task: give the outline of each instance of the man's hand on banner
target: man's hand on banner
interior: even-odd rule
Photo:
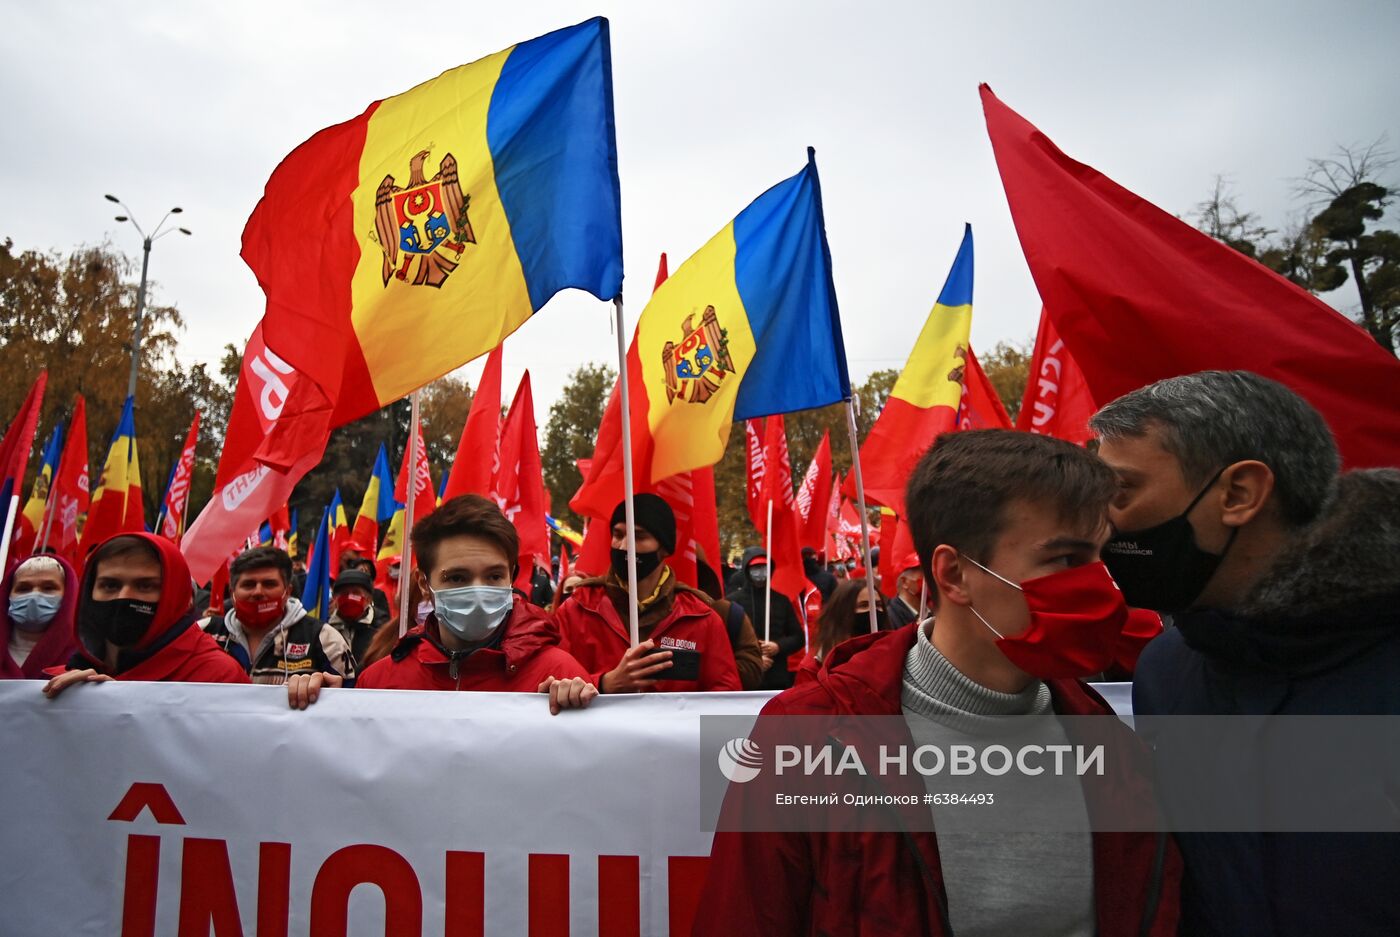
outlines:
[[[114,680],[111,676],[99,673],[93,669],[78,670],[68,671],[52,679],[45,684],[42,691],[47,698],[54,699],[68,687],[78,683],[93,682],[106,682]]]
[[[637,692],[653,685],[659,677],[660,673],[671,666],[672,651],[666,650],[657,651],[655,642],[648,640],[628,649],[621,658],[617,667],[605,674],[601,680],[600,692],[613,693]]]
[[[318,672],[312,674],[292,675],[286,683],[289,709],[304,710],[317,701],[322,687],[341,688],[345,680],[339,675]]]
[[[561,680],[549,675],[539,686],[538,692],[549,694],[550,715],[557,715],[564,709],[580,709],[586,707],[598,694],[597,688],[583,678],[575,677],[568,680]]]

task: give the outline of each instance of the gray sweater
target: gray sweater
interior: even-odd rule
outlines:
[[[934,819],[951,924],[958,937],[1091,937],[1095,932],[1092,847],[1087,816],[1077,778],[1070,776],[1056,781],[1057,790],[1046,800],[1046,809],[1078,813],[1077,832],[990,832],[976,829],[979,821],[976,811],[996,808],[969,806],[934,806]],[[1052,714],[1050,692],[1043,682],[1035,682],[1019,693],[1006,694],[983,687],[962,674],[932,645],[926,624],[906,659],[901,702],[916,745],[935,737],[942,746],[956,735],[976,744],[977,737],[1006,729],[1004,716]],[[925,778],[929,794],[950,790],[947,774]]]

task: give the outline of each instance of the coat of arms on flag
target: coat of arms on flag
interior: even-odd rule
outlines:
[[[663,346],[662,361],[666,379],[667,404],[679,398],[691,403],[704,403],[713,395],[726,375],[734,370],[728,349],[728,332],[720,326],[714,305],[707,305],[698,328],[693,325],[694,313],[686,317],[681,328],[682,340],[679,345],[669,341]]]
[[[477,243],[467,212],[470,196],[463,193],[460,186],[456,160],[450,152],[443,156],[437,174],[430,180],[424,177],[424,165],[431,151],[425,148],[413,156],[410,162],[410,177],[406,186],[396,186],[393,175],[386,175],[376,191],[376,238],[384,254],[382,277],[387,288],[391,276],[405,282],[415,259],[419,261],[412,283],[439,288],[456,268],[467,243]],[[398,256],[401,252],[404,256],[400,266]]]

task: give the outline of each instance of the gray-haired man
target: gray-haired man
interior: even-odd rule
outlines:
[[[1116,531],[1103,556],[1130,604],[1171,614],[1176,625],[1148,646],[1138,661],[1132,694],[1138,715],[1400,714],[1400,472],[1388,469],[1339,474],[1339,457],[1330,430],[1316,409],[1283,385],[1248,372],[1211,371],[1163,380],[1112,401],[1091,419],[1102,457],[1118,475],[1119,489],[1109,513]],[[1394,899],[1394,870],[1400,869],[1400,834],[1294,834],[1256,833],[1178,833],[1186,868],[1182,892],[1182,933],[1196,935],[1400,934],[1400,903]],[[1169,813],[1184,794],[1162,785]],[[1232,790],[1241,779],[1222,776],[1216,781]]]

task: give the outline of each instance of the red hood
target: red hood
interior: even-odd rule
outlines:
[[[183,556],[175,544],[167,539],[143,532],[119,534],[115,536],[140,538],[157,551],[163,571],[161,595],[158,601],[155,615],[145,635],[129,651],[139,654],[150,650],[186,619],[192,620],[192,584],[189,569]],[[95,635],[84,633],[82,609],[81,604],[74,620],[74,634],[79,651],[96,661],[102,661],[104,648],[96,647]],[[85,599],[90,596],[95,576],[96,563],[89,561],[84,568],[80,593]],[[103,542],[97,549],[115,537]]]
[[[828,653],[815,677],[815,684],[825,690],[834,704],[836,713],[867,715],[897,715],[902,712],[901,695],[905,661],[917,638],[919,624],[913,623],[897,630],[860,635],[842,643]],[[1113,709],[1091,688],[1075,679],[1045,680],[1051,692],[1054,711],[1064,715],[1093,715],[1111,713]]]
[[[0,678],[42,678],[44,668],[65,664],[74,650],[73,621],[79,593],[77,574],[68,561],[61,556],[51,555],[61,566],[64,576],[64,596],[58,611],[27,658],[22,668],[14,665],[7,651],[12,627],[8,615],[8,603],[15,571],[24,559],[14,562],[0,584]]]

